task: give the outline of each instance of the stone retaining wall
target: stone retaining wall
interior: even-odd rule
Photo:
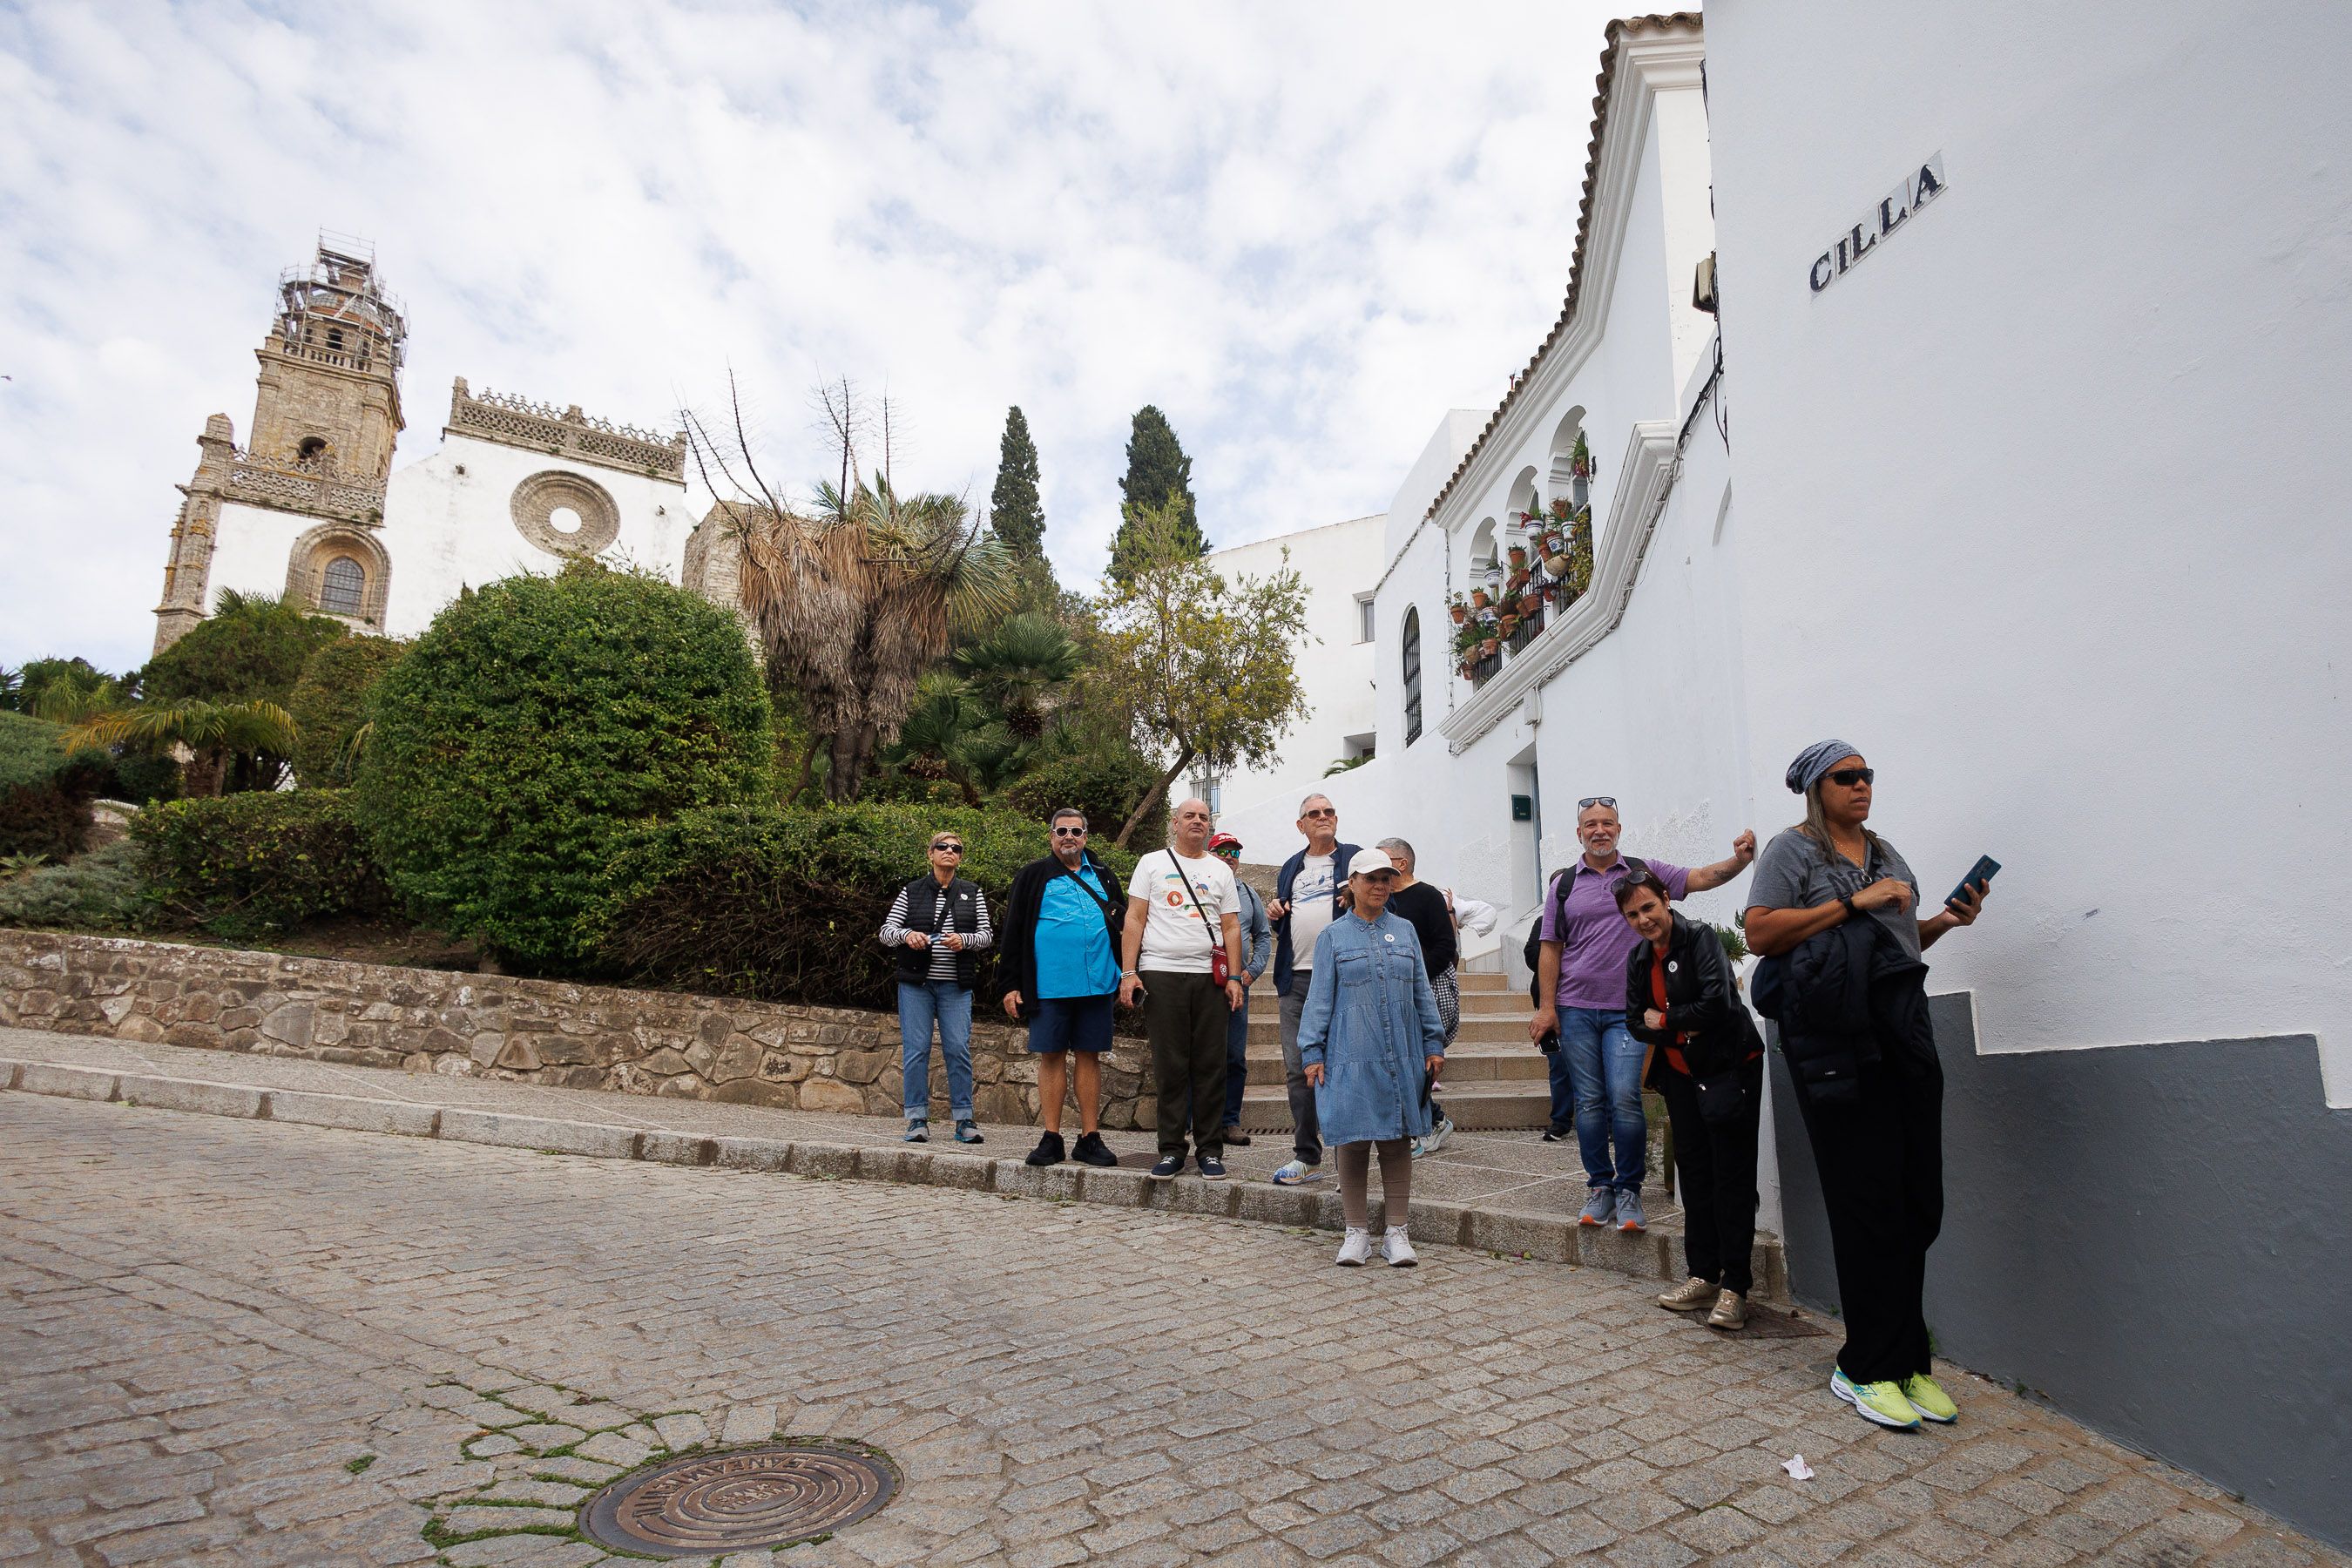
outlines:
[[[898,1022],[889,1014],[448,972],[73,934],[0,929],[0,1025],[448,1075],[895,1118],[902,1114]],[[1023,1031],[999,1024],[975,1024],[972,1038],[976,1110],[985,1121],[1033,1122],[1038,1107],[1034,1060],[1023,1049]],[[1152,1125],[1148,1068],[1141,1042],[1122,1039],[1104,1068],[1103,1125],[1121,1130]],[[933,1052],[932,1112],[944,1121],[950,1110],[943,1068]]]

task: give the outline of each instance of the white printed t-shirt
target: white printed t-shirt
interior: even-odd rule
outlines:
[[[1334,919],[1333,905],[1336,893],[1335,868],[1337,853],[1321,856],[1307,854],[1293,879],[1290,902],[1291,939],[1294,965],[1298,969],[1312,970],[1318,938]]]
[[[1240,903],[1231,869],[1214,856],[1183,858],[1170,848],[1142,855],[1129,881],[1129,896],[1145,900],[1147,916],[1138,964],[1139,970],[1205,974],[1212,972],[1212,951],[1223,947],[1223,915],[1240,913]],[[1192,891],[1188,893],[1179,865],[1190,878]],[[1201,913],[1204,912],[1210,924],[1205,933]]]

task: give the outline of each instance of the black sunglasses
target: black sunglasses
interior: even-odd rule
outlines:
[[[1605,806],[1614,811],[1617,807],[1616,797],[1605,795],[1591,796],[1579,800],[1578,808],[1580,812],[1596,805]]]
[[[1326,808],[1319,810],[1311,810],[1302,813],[1303,816],[1308,819],[1317,819],[1324,817],[1336,817],[1336,810],[1332,808]]]
[[[1055,837],[1076,837],[1082,838],[1087,836],[1088,830],[1086,826],[1070,827],[1055,826],[1051,829],[1052,836]]]
[[[1874,769],[1867,767],[1833,770],[1825,775],[1829,781],[1842,787],[1851,788],[1858,784],[1870,784],[1874,779]]]
[[[932,850],[945,852],[961,855],[963,851],[963,846],[957,843],[938,843],[931,846]]]

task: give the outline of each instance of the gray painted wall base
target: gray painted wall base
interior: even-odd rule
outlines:
[[[2315,1040],[2311,1035],[1979,1057],[1968,995],[1934,997],[1933,1014],[1945,1074],[1945,1225],[1929,1258],[1926,1310],[1941,1353],[1963,1367],[2044,1394],[2064,1412],[2124,1443],[2197,1472],[2326,1542],[2352,1547],[2352,1113],[2326,1107]],[[1772,1052],[1789,1287],[1798,1302],[1833,1309],[1839,1298],[1818,1176],[1783,1059]]]

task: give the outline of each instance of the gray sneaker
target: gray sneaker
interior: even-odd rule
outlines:
[[[1591,1190],[1587,1204],[1579,1217],[1579,1225],[1592,1226],[1606,1226],[1612,1223],[1616,1212],[1617,1195],[1613,1188],[1607,1186],[1597,1186]]]
[[[1644,1230],[1646,1222],[1639,1192],[1633,1188],[1617,1192],[1615,1213],[1617,1227],[1624,1233],[1639,1233]]]

